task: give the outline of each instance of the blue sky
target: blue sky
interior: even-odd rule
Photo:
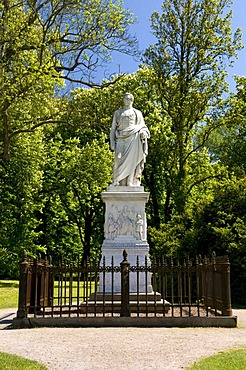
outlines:
[[[164,0],[124,0],[125,8],[130,8],[137,18],[137,23],[131,27],[131,33],[136,35],[139,41],[140,50],[145,50],[150,43],[154,43],[155,39],[151,32],[149,19],[154,10],[161,12],[161,6]],[[233,75],[246,76],[246,0],[234,0],[234,3],[231,9],[233,10],[233,17],[232,26],[235,31],[239,26],[242,30],[243,34],[243,43],[245,48],[239,52],[239,57],[232,68],[228,67],[229,77],[228,81],[230,85],[230,90],[234,91],[235,87]],[[109,73],[119,72],[134,73],[138,68],[138,62],[134,61],[132,57],[116,54],[113,56],[113,62],[109,68]]]

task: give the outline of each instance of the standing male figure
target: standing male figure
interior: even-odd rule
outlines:
[[[124,96],[124,107],[116,111],[114,114],[112,125],[110,132],[110,141],[111,149],[115,152],[113,174],[113,186],[140,186],[141,180],[141,176],[148,151],[147,139],[151,136],[145,123],[141,112],[133,107],[134,96],[128,92]]]

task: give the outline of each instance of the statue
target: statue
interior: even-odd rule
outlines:
[[[107,230],[107,234],[108,234],[110,239],[114,239],[117,235],[118,227],[117,221],[116,223],[115,221],[112,214],[109,214],[108,221]]]
[[[148,152],[147,140],[150,136],[149,130],[145,124],[142,114],[140,111],[132,107],[134,99],[133,95],[127,92],[124,96],[124,108],[117,110],[114,114],[112,125],[110,132],[110,141],[111,149],[115,152],[113,174],[113,186],[140,186],[142,173]]]
[[[142,240],[143,228],[143,221],[142,216],[138,214],[137,216],[136,223],[136,236],[138,240]]]

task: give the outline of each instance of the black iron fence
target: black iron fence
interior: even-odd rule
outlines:
[[[66,263],[62,261],[58,266],[54,266],[49,258],[30,259],[25,255],[21,268],[17,318],[62,317],[140,317],[191,317],[232,316],[230,292],[230,264],[227,256],[219,257],[214,256],[210,259],[197,257],[193,260],[189,259],[183,262],[164,259],[158,260],[153,260],[150,266],[147,260],[144,265],[140,265],[138,259],[133,267],[127,260],[127,254],[124,250],[124,257],[120,266],[115,266],[113,258],[110,266],[106,266],[104,261],[100,264],[91,262],[81,265],[81,261]],[[121,289],[116,288],[115,281],[120,278]]]

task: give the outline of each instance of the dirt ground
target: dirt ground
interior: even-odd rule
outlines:
[[[115,370],[151,369],[176,370],[183,369],[204,357],[206,357],[224,350],[246,346],[246,310],[234,310],[233,314],[238,316],[238,327],[233,329],[217,328],[44,328],[11,330],[7,328],[15,314],[12,310],[0,311],[0,351],[14,354],[37,361],[45,365],[51,370],[104,370],[108,369]]]

